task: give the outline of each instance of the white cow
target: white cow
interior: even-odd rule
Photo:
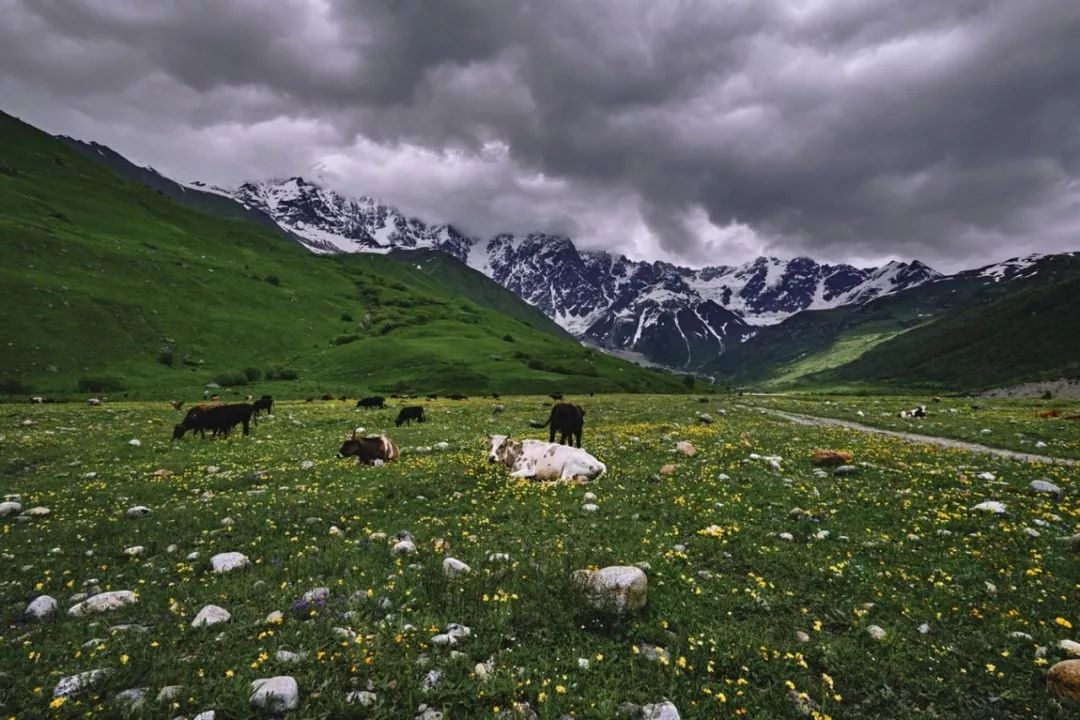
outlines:
[[[595,479],[606,472],[606,465],[582,449],[533,439],[513,440],[504,435],[487,436],[491,443],[488,462],[504,464],[509,470],[512,477],[535,478],[540,480]]]

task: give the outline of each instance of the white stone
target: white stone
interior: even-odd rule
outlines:
[[[211,565],[214,573],[226,573],[232,571],[249,567],[251,564],[250,560],[243,554],[239,552],[227,552],[214,555],[211,559]]]
[[[1058,642],[1058,647],[1071,655],[1080,657],[1080,643],[1068,639],[1064,639]]]
[[[215,720],[216,716],[216,712],[213,710],[209,710],[200,713],[193,718],[193,720]]]
[[[232,618],[231,614],[225,609],[219,606],[210,604],[204,607],[200,610],[192,622],[190,627],[205,627],[227,622]]]
[[[452,578],[461,575],[470,573],[472,569],[469,565],[455,558],[449,557],[444,559],[442,565],[445,576]]]
[[[498,563],[508,563],[511,559],[509,554],[505,553],[490,553],[487,558],[488,562],[493,564]]]
[[[291,664],[301,662],[306,657],[306,653],[297,653],[286,650],[278,650],[275,655],[275,658],[280,662],[287,664]]]
[[[985,501],[976,505],[971,508],[972,511],[987,512],[997,514],[1004,514],[1006,511],[1006,506],[999,501]]]
[[[151,514],[151,509],[145,506],[139,505],[127,509],[125,513],[128,518],[132,518],[139,517]]]
[[[783,532],[779,533],[777,537],[781,539],[789,542],[795,540],[792,534],[788,532]]]
[[[128,444],[133,447],[140,447],[141,445],[141,441],[137,439],[134,438],[130,440],[129,439]]]
[[[49,508],[42,506],[36,506],[26,511],[25,515],[35,518],[45,517],[51,514],[51,510]]]
[[[917,629],[920,634],[925,635],[930,632],[930,627],[928,623],[922,623]]]
[[[53,693],[53,698],[72,696],[92,687],[103,680],[110,672],[106,669],[96,669],[69,676],[62,677],[55,687]]]
[[[994,473],[987,471],[980,473],[976,477],[985,481],[992,481],[996,480],[996,476]]]
[[[352,691],[346,694],[346,702],[352,704],[357,704],[366,707],[373,705],[377,701],[377,697],[375,693],[368,691]]]
[[[584,502],[594,502],[598,499],[596,495],[592,492],[586,492],[583,497]]]
[[[42,595],[30,602],[25,610],[25,614],[28,619],[42,619],[55,613],[58,608],[58,603],[54,598],[48,595]]]
[[[1059,486],[1047,480],[1039,479],[1031,482],[1029,487],[1033,492],[1053,495],[1057,497],[1061,496],[1062,490]]]
[[[145,547],[140,545],[141,546],[132,546],[125,548],[124,553],[130,557],[139,557],[145,553]]]
[[[640,568],[632,566],[612,566],[593,571],[582,570],[575,573],[575,577],[586,589],[591,603],[594,607],[613,610],[619,615],[629,615],[638,612],[645,604],[647,600],[648,578]]]
[[[680,715],[675,705],[668,701],[661,702],[663,703],[645,705],[642,709],[641,720],[681,720]]]
[[[172,702],[179,700],[183,691],[183,687],[179,685],[169,685],[161,688],[156,697],[156,701],[160,703]]]
[[[884,629],[877,625],[872,625],[867,628],[867,632],[870,636],[872,638],[879,641],[884,640],[887,634]]]
[[[19,514],[22,510],[22,506],[19,502],[13,501],[8,501],[0,503],[0,517],[6,517],[4,516]]]
[[[96,594],[70,608],[68,614],[76,617],[94,613],[104,612],[114,610],[128,605],[137,603],[137,598],[133,591],[121,590],[123,591],[113,591]]]
[[[149,691],[148,687],[140,687],[123,690],[115,695],[115,702],[124,706],[127,712],[134,713],[141,711],[146,703],[146,697]]]
[[[315,465],[314,461],[308,460],[304,460],[300,465],[301,470],[307,471],[313,469]]]
[[[696,454],[696,450],[690,442],[686,441],[681,441],[676,444],[676,451],[687,457],[691,457]]]
[[[299,703],[299,691],[298,686],[294,678],[290,676],[278,676],[269,678],[255,680],[251,684],[252,693],[250,699],[250,705],[274,713],[281,713],[298,709]]]
[[[264,621],[267,624],[280,624],[284,619],[283,613],[279,610],[275,610],[267,615]]]
[[[582,511],[592,513],[599,511],[599,506],[594,503],[587,503],[582,506]]]
[[[401,540],[394,545],[391,551],[393,555],[414,555],[417,551],[416,545],[410,540]]]

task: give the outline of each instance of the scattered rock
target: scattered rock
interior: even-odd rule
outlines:
[[[1070,655],[1080,657],[1080,643],[1068,639],[1064,639],[1058,642],[1058,647]]]
[[[687,457],[692,457],[696,454],[696,450],[690,442],[686,441],[681,441],[676,444],[676,451]]]
[[[69,697],[91,688],[102,681],[110,672],[106,669],[96,669],[69,676],[62,677],[55,687],[53,693],[53,698],[65,697]]]
[[[835,468],[833,472],[835,476],[849,476],[858,473],[859,469],[857,466],[846,464],[845,465],[841,465]]]
[[[714,422],[714,418],[710,415],[706,413],[698,414],[698,420],[703,424],[711,424]]]
[[[129,439],[128,444],[133,447],[140,447],[141,445],[141,441],[137,439],[134,438],[130,440]]]
[[[32,518],[38,518],[45,517],[51,514],[51,510],[49,508],[42,506],[36,506],[26,511],[25,515]]]
[[[662,703],[646,705],[642,708],[641,720],[680,720],[680,715],[675,705],[668,701]]]
[[[405,539],[396,543],[393,547],[391,551],[393,555],[411,555],[416,554],[417,550],[415,543],[411,540]]]
[[[221,607],[216,605],[207,605],[201,609],[192,622],[190,627],[201,627],[214,625],[227,622],[231,619],[231,615],[228,611]]]
[[[131,518],[135,518],[145,516],[151,514],[152,510],[146,506],[138,505],[127,509],[125,513],[126,517]]]
[[[599,511],[599,506],[594,503],[587,503],[582,506],[582,511],[592,513]]]
[[[798,642],[802,643],[806,643],[810,641],[810,636],[806,632],[802,631],[797,631],[795,635]]]
[[[138,687],[124,690],[116,694],[114,701],[118,704],[124,707],[125,711],[132,714],[140,712],[144,707],[146,703],[146,697],[149,691],[148,687]]]
[[[214,573],[225,573],[249,567],[252,563],[243,553],[237,552],[227,552],[214,555],[211,559],[211,565]]]
[[[298,686],[294,678],[290,676],[278,676],[269,678],[255,680],[251,684],[252,693],[250,699],[250,704],[254,707],[276,714],[298,709],[299,703],[299,691]]]
[[[89,614],[111,611],[128,605],[137,603],[137,598],[133,591],[122,590],[100,593],[92,596],[70,608],[68,614],[74,616],[83,616]]]
[[[648,583],[647,576],[640,568],[632,566],[609,566],[596,571],[580,570],[575,573],[575,579],[584,586],[589,596],[590,603],[596,608],[612,610],[619,616],[629,616],[639,611],[646,604]]]
[[[1006,511],[1006,506],[999,501],[985,501],[976,505],[971,508],[972,511],[993,513],[994,514],[1004,514]]]
[[[286,650],[278,650],[275,655],[277,661],[287,664],[292,664],[300,662],[306,657],[306,653],[297,653]]]
[[[450,578],[470,573],[472,569],[469,565],[455,558],[448,557],[443,560],[442,566],[445,575]]]
[[[377,702],[377,697],[375,693],[368,691],[352,691],[346,694],[346,702],[352,704],[357,704],[365,707],[369,707]]]
[[[183,687],[179,685],[169,685],[161,688],[156,697],[156,701],[159,703],[170,703],[179,700],[183,691]]]
[[[1046,680],[1048,689],[1059,697],[1080,704],[1080,660],[1066,660],[1057,663],[1049,669]]]
[[[872,639],[879,641],[884,640],[887,634],[885,630],[877,625],[871,625],[867,628],[867,632]]]
[[[22,510],[22,505],[16,501],[6,501],[1,503],[0,504],[0,517],[6,517],[6,516],[19,514]]]
[[[130,557],[138,557],[144,554],[146,550],[145,546],[132,546],[125,548],[124,553],[125,554]]]
[[[672,475],[675,471],[677,467],[673,464],[668,463],[664,465],[660,468],[659,473],[663,475]]]
[[[40,620],[52,615],[58,610],[58,603],[54,598],[48,595],[43,595],[38,597],[28,604],[25,610],[25,615],[28,620]]]
[[[925,635],[929,634],[931,628],[928,623],[924,623],[918,626],[917,630],[921,635]]]
[[[308,460],[304,460],[300,465],[300,469],[306,471],[313,469],[315,465],[314,461]]]
[[[453,647],[471,636],[471,628],[457,623],[450,623],[444,628],[443,632],[432,637],[431,642],[436,645],[447,646]]]
[[[431,669],[426,675],[422,683],[422,689],[426,691],[433,689],[441,683],[445,676],[445,671],[438,669]]]
[[[1062,494],[1062,489],[1057,485],[1045,479],[1039,479],[1031,482],[1029,487],[1034,493],[1049,494],[1059,498]]]

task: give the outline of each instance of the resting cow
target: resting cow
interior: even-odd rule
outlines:
[[[535,428],[549,427],[549,442],[554,442],[556,433],[560,434],[559,444],[573,444],[580,449],[583,426],[585,410],[581,407],[567,403],[557,403],[552,408],[548,420],[543,423],[530,422],[531,426]],[[569,437],[571,443],[567,442]]]
[[[351,457],[357,457],[357,464],[370,465],[379,465],[396,460],[399,456],[398,447],[388,438],[384,435],[372,436],[358,438],[355,430],[352,435],[344,442],[337,454],[338,458]]]
[[[489,436],[491,447],[488,459],[490,463],[500,463],[509,469],[512,477],[533,478],[541,480],[594,479],[606,473],[606,465],[583,450],[533,439],[513,440],[504,435]]]
[[[421,406],[409,406],[401,409],[395,421],[395,425],[400,427],[403,424],[409,424],[414,420],[421,423],[426,421],[425,409]]]
[[[357,401],[356,405],[357,409],[362,407],[367,409],[376,408],[382,409],[385,408],[385,398],[381,396],[373,396],[369,397],[365,397]]]
[[[237,425],[242,424],[244,436],[250,435],[250,423],[253,412],[253,406],[249,404],[234,404],[207,407],[203,406],[198,406],[189,410],[182,423],[175,426],[172,439],[181,439],[187,431],[198,431],[203,438],[206,430],[211,430],[214,436],[219,434],[226,435]]]

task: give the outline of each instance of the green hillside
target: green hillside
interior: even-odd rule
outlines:
[[[441,278],[416,269],[414,264],[376,255],[316,256],[253,221],[219,219],[183,207],[155,190],[123,178],[57,140],[9,116],[0,114],[0,283],[5,301],[0,308],[0,383],[8,394],[103,392],[147,397],[201,392],[205,383],[216,381],[241,393],[272,392],[283,395],[408,391],[420,392],[668,391],[683,388],[677,378],[594,352],[543,326],[510,316],[531,317],[532,308],[493,283],[464,296]],[[470,278],[470,285],[483,286],[483,279]]]
[[[1080,280],[1080,276],[1046,284],[1023,280],[1015,291],[993,300],[964,307],[867,350],[849,363],[809,376],[808,380],[826,383],[862,381],[912,387],[929,386],[966,390],[977,390],[1028,381],[1080,376]]]
[[[962,390],[1075,374],[1078,344],[1065,330],[1075,325],[1080,306],[1080,296],[1063,289],[1080,277],[1080,258],[1063,255],[1046,257],[1032,276],[996,284],[971,272],[890,295],[864,305],[800,313],[777,325],[761,328],[754,337],[716,358],[706,369],[727,382],[771,389],[843,387],[862,384],[895,389],[929,387]]]

